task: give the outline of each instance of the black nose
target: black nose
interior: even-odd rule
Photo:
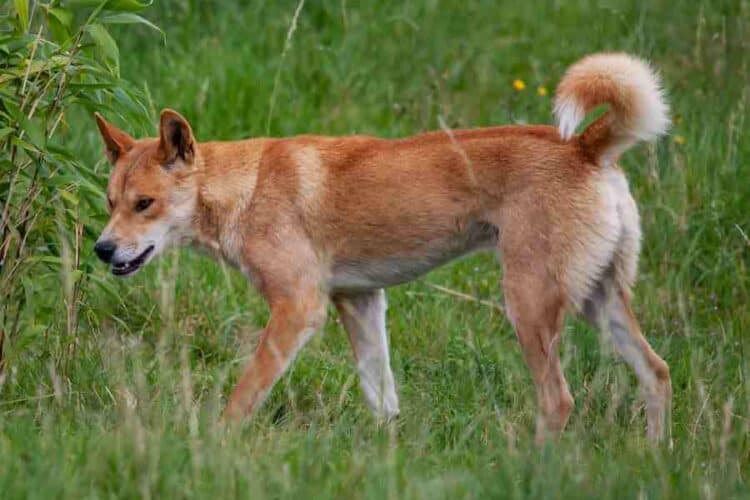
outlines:
[[[109,240],[102,241],[98,241],[95,245],[94,249],[96,253],[103,262],[108,263],[110,262],[115,252],[117,245],[113,241]]]

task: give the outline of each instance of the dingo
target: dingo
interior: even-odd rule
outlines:
[[[624,174],[615,163],[619,156],[638,141],[654,139],[668,129],[668,111],[657,76],[645,62],[624,54],[599,54],[586,57],[571,67],[558,86],[554,110],[559,126],[512,126],[433,132],[390,141],[369,136],[262,138],[233,142],[196,142],[190,124],[174,110],[162,111],[158,137],[137,140],[95,115],[113,169],[108,186],[109,221],[94,249],[118,277],[133,274],[166,248],[191,241],[238,267],[268,300],[272,314],[250,363],[234,390],[225,412],[229,418],[239,418],[256,409],[299,351],[325,321],[328,302],[334,303],[351,340],[364,396],[378,416],[388,419],[399,413],[386,336],[384,288],[409,281],[450,260],[477,250],[492,250],[501,255],[504,267],[503,285],[508,317],[516,332],[536,386],[538,398],[537,441],[562,431],[575,404],[560,366],[558,348],[565,311],[573,310],[612,335],[618,351],[635,370],[646,398],[648,437],[659,441],[669,421],[671,386],[668,365],[650,348],[631,309],[631,286],[635,278],[641,235],[638,212]],[[606,103],[610,110],[576,136],[575,131],[589,111]]]

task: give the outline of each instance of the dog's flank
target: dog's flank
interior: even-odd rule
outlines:
[[[635,278],[641,236],[637,210],[623,173],[614,162],[634,142],[655,137],[666,129],[667,111],[658,80],[645,62],[622,54],[602,54],[588,57],[572,67],[560,84],[555,106],[560,128],[548,126],[513,126],[432,132],[404,139],[387,140],[366,136],[266,138],[234,142],[196,143],[189,122],[172,110],[162,112],[159,138],[136,140],[97,116],[109,159],[114,165],[108,189],[111,217],[96,247],[102,259],[130,275],[168,247],[190,240],[240,268],[268,300],[272,313],[254,357],[230,398],[226,415],[238,418],[256,409],[308,338],[324,324],[328,302],[336,304],[357,358],[363,392],[376,414],[387,419],[398,413],[398,401],[389,362],[383,288],[411,280],[452,259],[477,250],[494,250],[503,257],[506,309],[536,384],[540,410],[537,435],[540,440],[563,429],[574,404],[557,353],[565,311],[580,312],[598,327],[612,332],[625,360],[633,366],[646,392],[649,437],[662,437],[671,394],[668,366],[653,352],[640,331],[630,307],[630,288]],[[610,110],[576,137],[573,133],[589,110],[606,103]]]

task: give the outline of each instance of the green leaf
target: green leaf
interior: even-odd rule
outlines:
[[[19,121],[21,128],[26,134],[28,141],[41,151],[45,150],[46,142],[46,135],[42,121],[35,119],[30,119],[23,115],[21,115]]]
[[[114,284],[114,280],[108,279],[108,275],[104,275],[104,278],[100,275],[96,273],[92,273],[88,276],[96,286],[97,284],[100,289],[109,295],[114,300],[120,301],[121,299],[118,293],[117,289]]]
[[[115,69],[115,73],[119,73],[119,50],[117,44],[108,32],[103,25],[96,23],[86,26],[86,30],[94,41],[105,60],[106,61],[111,63]]]
[[[48,9],[48,15],[56,19],[60,24],[69,29],[72,25],[73,18],[73,14],[69,10],[58,7]]]
[[[117,83],[68,83],[68,88],[72,90],[79,90],[87,92],[96,90],[107,89],[115,87]]]
[[[609,105],[605,104],[596,107],[590,112],[589,112],[576,129],[576,134],[580,134],[585,130],[595,121],[606,113],[609,109]]]
[[[28,30],[29,18],[29,0],[14,0],[16,12],[19,18],[20,24],[23,32],[26,32]]]
[[[47,24],[53,39],[59,43],[63,43],[71,38],[71,29],[73,18],[71,11],[57,7],[47,9]]]
[[[36,60],[31,62],[29,69],[19,66],[7,72],[0,75],[0,85],[16,78],[23,78],[27,75],[32,76],[41,72],[64,66],[68,63],[68,58],[61,56],[53,56],[46,60]]]
[[[104,24],[142,24],[160,33],[166,43],[166,36],[162,29],[151,22],[139,15],[131,13],[119,13],[117,14],[112,14],[100,17],[99,21]]]
[[[27,54],[26,49],[33,41],[35,37],[28,34],[20,36],[15,36],[10,39],[3,42],[2,51],[8,55],[12,54],[17,56],[21,56]]]
[[[69,191],[63,190],[59,191],[61,197],[67,201],[72,205],[76,206],[79,202],[79,199],[77,195]]]
[[[117,11],[135,12],[140,11],[151,5],[154,2],[151,0],[147,1],[133,0],[104,0],[106,3],[103,9]],[[103,4],[103,0],[69,0],[65,3],[72,7],[97,7]]]
[[[58,256],[41,256],[34,258],[31,260],[52,264],[61,265],[62,263],[62,259]]]
[[[22,149],[35,155],[42,154],[42,151],[37,148],[33,145],[28,142],[23,140],[16,137],[12,137],[11,140],[12,143]]]
[[[47,24],[52,40],[62,44],[71,38],[71,34],[56,18],[52,17],[47,17]]]

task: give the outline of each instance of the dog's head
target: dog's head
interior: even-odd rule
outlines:
[[[110,218],[95,246],[95,251],[102,261],[111,265],[113,274],[120,276],[133,274],[165,248],[191,238],[191,228],[197,201],[197,190],[195,176],[195,140],[189,123],[176,111],[164,110],[160,117],[159,137],[137,140],[96,114],[96,121],[105,145],[107,157],[113,166],[107,189],[107,201]]]

